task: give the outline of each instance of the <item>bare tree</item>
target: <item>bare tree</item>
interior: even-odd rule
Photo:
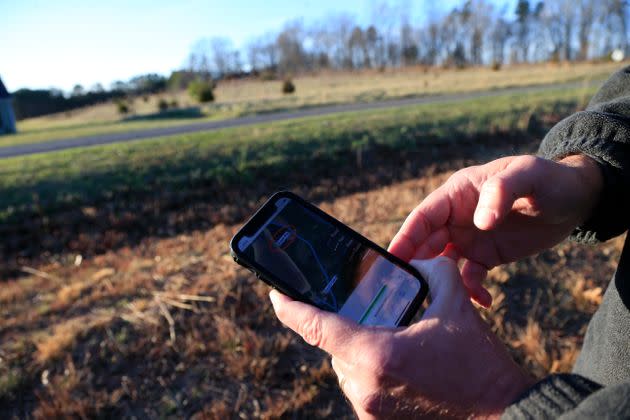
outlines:
[[[351,68],[356,68],[369,67],[369,57],[366,53],[367,49],[366,42],[363,30],[359,26],[355,26],[351,33],[348,41],[349,57],[349,64]]]
[[[590,0],[581,0],[579,6],[579,26],[578,30],[579,48],[578,59],[582,60],[586,60],[588,57],[592,27],[594,23],[594,3]]]
[[[367,29],[365,33],[365,41],[366,53],[369,60],[369,66],[375,65],[380,66],[382,65],[382,61],[380,59],[381,54],[379,54],[381,47],[380,45],[382,41],[378,32],[374,25],[370,25]]]
[[[301,70],[305,67],[305,54],[303,48],[304,31],[301,21],[294,21],[285,25],[285,28],[278,34],[276,42],[279,55],[278,65],[280,73],[295,73]]]
[[[245,48],[247,57],[247,61],[249,65],[250,71],[255,72],[261,70],[263,66],[263,60],[262,55],[263,51],[263,47],[261,44],[259,39],[252,39],[246,44]]]
[[[520,60],[524,62],[528,60],[529,44],[529,29],[531,9],[529,0],[518,0],[517,6],[515,12],[517,18],[516,23],[517,27],[516,32],[518,45],[521,52],[521,56]]]
[[[376,30],[380,36],[379,49],[379,66],[384,66],[388,65],[395,66],[399,57],[398,52],[398,41],[396,33],[396,29],[399,23],[400,14],[396,7],[391,5],[386,0],[372,3],[372,11],[371,24]]]
[[[475,0],[470,2],[469,32],[470,42],[470,55],[472,64],[477,65],[481,65],[483,62],[483,57],[485,40],[487,36],[486,32],[488,27],[490,27],[492,19],[492,6],[484,0]]]
[[[609,24],[613,33],[613,46],[616,48],[621,48],[627,52],[629,51],[628,44],[627,24],[628,22],[628,0],[606,0],[604,3],[608,12],[609,18]]]
[[[209,40],[209,46],[211,53],[212,61],[214,65],[214,69],[220,78],[226,75],[232,70],[231,66],[234,54],[234,50],[230,39],[223,37],[216,37]]]
[[[492,62],[498,64],[502,64],[505,59],[505,51],[506,45],[511,34],[511,29],[507,20],[503,16],[498,16],[493,24],[490,35],[492,54]]]
[[[563,34],[564,39],[563,43],[564,49],[564,59],[568,61],[572,60],[572,51],[573,33],[575,22],[575,4],[573,0],[562,0],[561,7]]]

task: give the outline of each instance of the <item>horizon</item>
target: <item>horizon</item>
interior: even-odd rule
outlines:
[[[23,88],[34,89],[60,89],[66,93],[79,83],[87,90],[98,83],[108,89],[114,81],[126,81],[137,75],[156,73],[167,77],[173,71],[183,69],[193,46],[198,40],[216,37],[228,37],[240,52],[252,38],[280,31],[286,23],[301,20],[307,25],[326,20],[327,16],[343,14],[354,17],[360,25],[368,25],[376,7],[382,3],[410,10],[409,19],[416,24],[426,19],[427,10],[440,15],[459,5],[463,1],[447,0],[438,8],[429,2],[353,0],[340,4],[332,0],[292,2],[288,0],[270,0],[264,6],[247,0],[235,0],[227,4],[223,2],[194,0],[183,5],[168,3],[164,0],[153,2],[144,0],[130,4],[121,0],[113,0],[105,4],[92,3],[88,5],[75,0],[64,0],[53,4],[38,0],[5,4],[5,13],[0,18],[0,37],[13,42],[0,44],[0,55],[4,58],[0,76],[11,93]],[[494,7],[505,4],[510,13],[513,1],[491,0]],[[210,18],[218,12],[221,18],[216,23]],[[79,36],[88,31],[90,36]]]

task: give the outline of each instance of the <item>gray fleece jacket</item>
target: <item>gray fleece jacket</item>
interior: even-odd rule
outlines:
[[[630,236],[626,241],[616,272],[608,287],[600,307],[589,323],[583,347],[572,374],[551,375],[545,378],[517,399],[503,414],[503,419],[556,418],[630,418]],[[626,231],[630,225],[630,67],[626,67],[613,75],[592,99],[585,111],[577,113],[563,120],[550,130],[540,146],[539,153],[543,157],[556,160],[571,154],[581,153],[590,156],[598,162],[604,177],[604,191],[590,219],[573,233],[573,239],[586,243],[605,241]]]

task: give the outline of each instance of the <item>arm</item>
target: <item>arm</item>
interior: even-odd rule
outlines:
[[[538,158],[531,156],[515,156],[499,159],[484,165],[462,169],[420,203],[409,216],[390,245],[390,251],[405,260],[416,258],[429,258],[439,254],[451,243],[464,261],[462,276],[471,298],[487,307],[492,300],[481,284],[489,269],[539,252],[555,245],[570,235],[585,242],[606,240],[625,231],[630,223],[630,92],[630,66],[613,75],[593,98],[587,109],[563,120],[550,131],[541,144]]]
[[[628,193],[630,186],[630,67],[626,67],[613,75],[602,87],[592,99],[585,111],[577,113],[565,119],[552,128],[543,141],[539,149],[539,154],[546,158],[556,160],[569,155],[580,154],[585,155],[597,162],[603,176],[603,189],[590,217],[575,230],[572,235],[575,239],[585,242],[604,241],[622,233],[629,228],[630,197]]]

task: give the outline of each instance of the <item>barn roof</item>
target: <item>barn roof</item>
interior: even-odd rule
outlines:
[[[10,93],[8,92],[1,79],[0,77],[0,99],[7,98],[11,97]]]

